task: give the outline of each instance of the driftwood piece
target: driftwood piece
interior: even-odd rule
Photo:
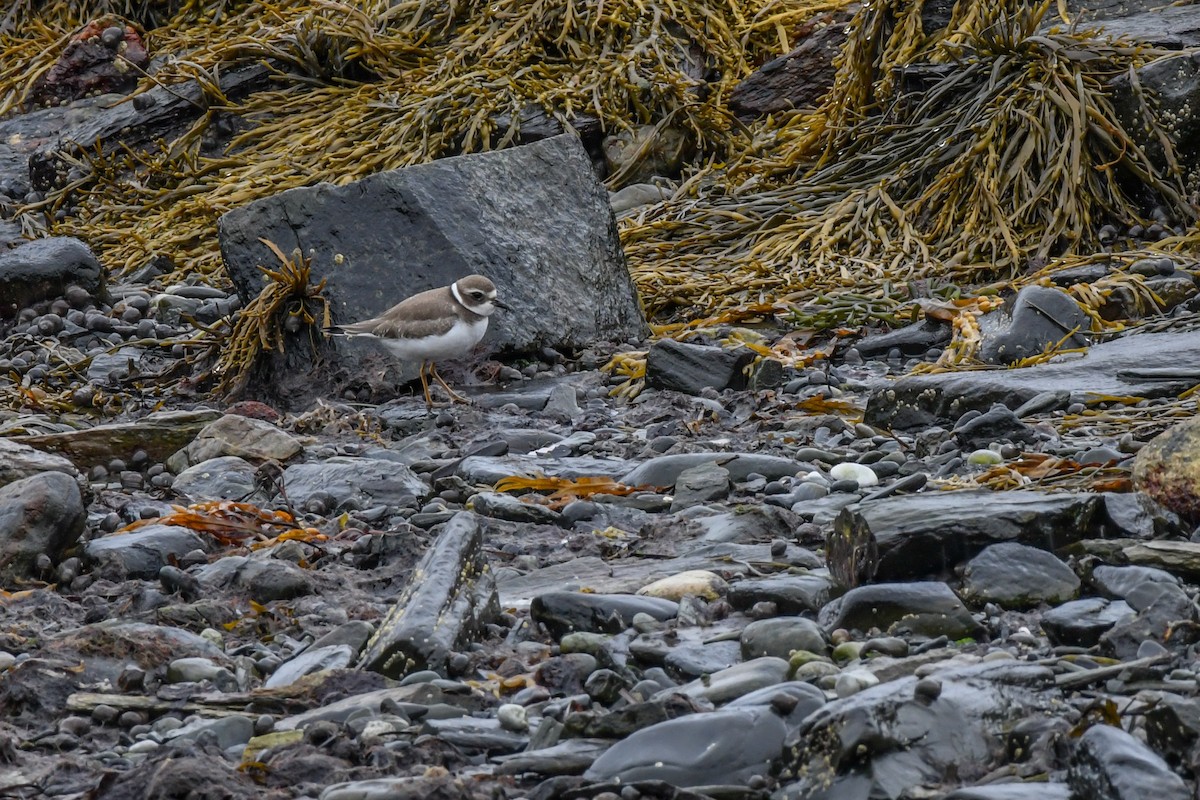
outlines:
[[[500,614],[494,579],[482,553],[483,536],[478,517],[468,511],[454,515],[414,570],[409,582],[366,647],[358,666],[395,678],[422,669],[442,670],[451,651],[460,649],[479,635],[486,624]]]

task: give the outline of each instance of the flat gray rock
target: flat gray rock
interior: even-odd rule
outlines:
[[[100,570],[115,569],[122,577],[153,580],[157,578],[160,568],[194,550],[206,550],[205,541],[193,531],[187,528],[153,523],[127,533],[117,533],[91,540],[83,547],[86,557],[97,564]]]
[[[377,459],[344,457],[338,456],[319,463],[297,464],[288,467],[284,473],[285,488],[290,502],[297,507],[303,507],[306,501],[319,493],[331,499],[336,508],[353,499],[367,506],[372,505],[405,506],[429,493],[429,486],[405,466],[394,462]]]
[[[1132,396],[1148,398],[1174,396],[1195,385],[1199,374],[1193,366],[1200,361],[1200,332],[1133,334],[1110,342],[1094,345],[1084,354],[1066,354],[1044,364],[1018,369],[987,370],[908,376],[874,390],[869,399],[864,422],[876,428],[908,429],[955,421],[968,410],[987,411],[996,402],[1013,409],[1045,392],[1068,391],[1072,399],[1084,402],[1106,396]]]
[[[69,460],[59,455],[48,453],[12,439],[0,437],[0,487],[18,480],[49,471],[60,472],[74,478],[79,478],[79,472]]]

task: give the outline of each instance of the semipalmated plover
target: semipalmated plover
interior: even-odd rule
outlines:
[[[397,358],[405,362],[420,361],[419,375],[428,408],[433,405],[425,370],[438,381],[454,402],[468,402],[451,389],[436,371],[435,361],[464,356],[481,341],[487,329],[489,317],[497,307],[507,308],[497,297],[497,291],[492,281],[482,275],[469,275],[448,286],[419,293],[402,301],[377,317],[363,321],[329,328],[329,334],[373,338]]]

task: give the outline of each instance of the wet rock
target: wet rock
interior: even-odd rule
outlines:
[[[634,615],[644,613],[660,621],[673,618],[678,610],[678,604],[672,601],[659,598],[596,594],[577,592],[549,592],[533,598],[530,608],[531,619],[545,626],[556,639],[575,631],[592,632],[619,633],[631,626]]]
[[[359,506],[386,505],[397,507],[411,506],[428,495],[429,486],[404,465],[380,459],[342,457],[338,456],[318,463],[294,464],[285,470],[283,478],[288,498],[295,507],[303,507],[315,495],[332,499],[328,511],[333,511],[353,502]]]
[[[42,451],[23,443],[6,438],[0,437],[0,487],[25,478],[47,472],[59,472],[78,480],[81,475],[71,462],[60,456]]]
[[[837,55],[846,38],[848,24],[832,14],[822,14],[802,26],[797,35],[799,43],[792,51],[764,64],[734,87],[730,95],[729,107],[737,116],[744,118],[754,118],[796,109],[816,107],[832,85],[834,76],[833,57]]]
[[[646,360],[646,381],[649,388],[666,389],[698,396],[706,387],[718,390],[746,388],[747,379],[744,369],[757,357],[754,352],[746,348],[736,349],[682,342],[671,339],[662,339],[651,344]]]
[[[794,614],[819,611],[830,599],[833,582],[829,576],[817,574],[803,575],[779,575],[762,578],[750,578],[737,581],[731,584],[728,599],[733,607],[740,610],[746,610],[761,602],[772,602],[781,614]]]
[[[944,323],[927,317],[921,321],[886,333],[867,336],[857,342],[854,347],[864,358],[885,357],[892,349],[898,349],[906,357],[923,357],[930,349],[943,348],[951,342],[952,334],[950,326]]]
[[[1151,797],[1163,800],[1188,800],[1192,795],[1181,778],[1171,770],[1159,755],[1124,730],[1106,725],[1094,725],[1080,737],[1068,770],[1068,784],[1077,796],[1107,800],[1128,800]]]
[[[1135,487],[1194,525],[1200,522],[1200,462],[1200,420],[1193,419],[1172,426],[1142,447],[1135,457],[1132,476]]]
[[[1163,570],[1151,567],[1133,566],[1113,566],[1101,564],[1094,568],[1089,577],[1089,582],[1094,590],[1109,598],[1125,600],[1132,608],[1138,611],[1148,607],[1162,596],[1169,596],[1186,599],[1186,595],[1177,577]]]
[[[469,506],[470,510],[483,516],[515,522],[533,524],[562,524],[561,514],[545,506],[529,502],[523,502],[517,498],[506,494],[493,492],[481,492],[472,497]]]
[[[1100,598],[1089,598],[1069,602],[1048,611],[1042,616],[1042,627],[1054,644],[1089,647],[1098,644],[1102,635],[1118,623],[1135,615],[1134,611],[1124,600],[1110,601]]]
[[[669,720],[693,714],[702,709],[691,699],[679,694],[669,694],[663,697],[641,702],[630,702],[608,711],[597,710],[592,712],[574,713],[568,716],[563,727],[563,734],[575,737],[617,739],[626,737],[635,732]]]
[[[449,158],[379,174],[345,186],[322,185],[268,197],[226,213],[219,222],[222,254],[243,303],[257,295],[265,280],[257,265],[274,261],[259,238],[290,243],[318,254],[313,265],[313,281],[324,279],[336,323],[372,317],[403,298],[378,292],[379,285],[403,285],[407,294],[446,285],[469,273],[484,273],[494,281],[512,311],[492,318],[484,344],[487,348],[536,352],[546,347],[570,350],[605,340],[640,339],[647,330],[621,250],[606,189],[594,177],[589,158],[575,136],[568,134],[514,148]],[[290,375],[277,371],[275,392],[297,401],[329,385],[326,375],[302,368]],[[370,354],[370,343],[337,343],[340,371],[350,370],[345,360]],[[405,273],[398,278],[391,253],[405,251]],[[334,253],[343,257],[345,266],[333,263]]]
[[[1006,609],[1030,608],[1044,602],[1053,605],[1073,599],[1077,596],[1081,582],[1069,566],[1047,551],[1013,542],[1005,542],[989,546],[967,563],[963,578],[963,595],[970,601],[981,605],[991,601]]]
[[[933,703],[914,692],[919,679],[912,677],[890,681],[820,707],[808,717],[790,743],[785,763],[798,778],[778,792],[780,797],[898,797],[915,785],[941,785],[949,773],[965,783],[981,778],[999,765],[1007,729],[1020,720],[1051,714],[1054,700],[1041,692],[1053,684],[1053,674],[1043,666],[1008,663],[996,663],[939,672],[942,687]],[[821,788],[833,794],[816,795]]]
[[[787,660],[793,651],[801,650],[817,653],[824,653],[827,648],[825,633],[819,625],[812,620],[801,617],[777,617],[750,622],[743,630],[740,639],[742,658],[749,659],[764,656],[772,656]]]
[[[979,357],[988,363],[1007,364],[1039,354],[1060,343],[1067,349],[1087,346],[1091,342],[1087,332],[1091,330],[1090,320],[1076,301],[1064,291],[1056,288],[1034,285],[1022,288],[1008,308],[984,317],[980,322],[982,338]]]
[[[0,251],[0,318],[11,317],[18,311],[38,301],[52,299],[64,294],[68,286],[77,285],[94,295],[102,287],[102,267],[89,247],[80,240],[69,237],[50,237],[27,242],[13,249]]]
[[[790,733],[796,731],[808,715],[825,704],[826,698],[824,691],[809,683],[794,681],[780,683],[747,693],[727,703],[724,708],[771,707],[781,716]]]
[[[980,635],[983,630],[951,588],[940,582],[914,582],[899,584],[877,584],[855,588],[822,608],[817,619],[826,632],[841,628],[867,631],[875,627],[893,634],[905,631],[931,638],[944,635],[952,640]]]
[[[189,466],[222,456],[234,456],[253,462],[259,462],[271,459],[283,462],[299,454],[302,450],[300,443],[292,436],[266,421],[235,414],[226,414],[203,428],[192,442],[173,455],[166,463],[173,472],[180,473]]]
[[[84,547],[84,556],[93,562],[100,573],[121,578],[155,579],[163,567],[176,562],[187,553],[206,550],[206,542],[190,529],[176,526],[157,524],[150,524],[133,531],[109,535],[91,540]]]
[[[83,532],[86,515],[79,486],[74,479],[61,472],[46,472],[15,481],[0,488],[0,584],[11,588],[24,579],[38,576],[39,557],[48,557],[54,563],[61,558],[65,549],[74,544]]]
[[[130,459],[137,450],[143,450],[151,461],[164,462],[175,452],[192,440],[201,429],[219,416],[217,412],[205,409],[190,411],[168,411],[154,412],[133,422],[111,423],[71,432],[22,436],[16,439],[34,447],[63,455],[81,469],[87,469],[98,464],[106,464],[114,458]]]
[[[708,463],[715,463],[728,471],[731,479],[739,482],[745,480],[748,475],[756,473],[770,479],[795,475],[805,464],[774,456],[745,453],[696,452],[661,456],[648,460],[623,475],[619,481],[629,486],[672,486],[683,471]]]
[[[828,539],[827,555],[831,573],[843,586],[855,586],[872,580],[883,581],[948,575],[955,566],[972,557],[992,543],[1013,542],[1056,549],[1089,536],[1098,524],[1099,502],[1095,494],[1050,494],[1024,491],[996,492],[962,491],[900,496],[848,507],[838,515]]]
[[[611,747],[611,741],[595,739],[569,739],[553,746],[530,750],[520,753],[495,757],[493,761],[497,763],[496,774],[513,775],[524,773],[532,773],[545,776],[564,775],[581,775],[605,751]]]
[[[1200,171],[1200,155],[1193,144],[1200,129],[1200,120],[1194,111],[1196,98],[1200,93],[1200,70],[1185,52],[1168,55],[1138,68],[1134,75],[1122,75],[1114,79],[1111,91],[1115,112],[1127,131],[1143,131],[1149,121],[1145,117],[1147,108],[1153,108],[1155,121],[1171,143],[1178,163],[1183,170],[1185,180],[1192,182]],[[1152,12],[1132,16],[1120,22],[1120,27],[1134,30],[1139,38],[1171,41],[1171,49],[1193,45],[1176,43],[1193,41],[1198,39],[1194,16],[1172,8],[1160,16]],[[1155,136],[1143,135],[1139,142],[1151,159],[1163,169],[1170,168],[1162,143]]]
[[[1106,517],[1100,535],[1106,538],[1163,539],[1182,535],[1187,532],[1187,527],[1180,517],[1144,493],[1136,492],[1106,492],[1101,494]]]
[[[193,503],[216,500],[245,500],[257,491],[255,467],[239,456],[222,456],[203,461],[185,469],[177,475],[171,486],[173,492]]]
[[[963,449],[968,449],[986,447],[993,442],[1006,441],[1016,443],[1029,443],[1034,441],[1036,437],[1032,428],[1022,422],[1013,412],[1003,405],[997,404],[987,411],[954,428],[953,435]]]
[[[671,506],[672,513],[713,500],[721,500],[727,497],[732,487],[729,472],[722,467],[710,462],[686,469],[676,478]]]
[[[344,668],[350,665],[357,654],[357,649],[344,644],[337,644],[321,647],[311,647],[299,655],[283,663],[264,683],[264,688],[273,688],[290,685],[306,675],[323,670]]]
[[[450,654],[472,642],[499,613],[495,583],[483,553],[483,532],[477,517],[467,511],[456,515],[448,522],[412,573],[408,583],[368,644],[360,660],[360,666],[394,678],[422,669],[443,670]]]
[[[781,683],[787,678],[788,662],[782,658],[763,656],[742,662],[704,676],[677,689],[664,690],[665,695],[676,692],[690,696],[704,699],[719,705],[758,690]]]
[[[1081,402],[1106,396],[1173,397],[1196,383],[1194,374],[1179,366],[1200,357],[1200,337],[1188,332],[1136,334],[1091,346],[1085,354],[1058,358],[1046,363],[1015,370],[977,371],[908,376],[872,391],[864,417],[866,424],[883,429],[908,429],[953,422],[970,410],[985,411],[997,402],[1014,409],[1045,392],[1065,391]]]
[[[245,593],[252,599],[263,604],[278,600],[294,599],[309,594],[314,590],[310,574],[293,563],[276,559],[267,559],[239,556],[226,556],[218,561],[200,568],[194,574],[204,584]]]
[[[619,742],[599,757],[583,775],[589,782],[615,780],[624,783],[646,780],[659,780],[685,787],[746,782],[754,776],[766,776],[779,757],[786,732],[783,722],[771,709],[750,708],[724,710],[669,720],[637,732]]]

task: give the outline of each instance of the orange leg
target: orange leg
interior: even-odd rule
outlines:
[[[430,366],[430,374],[437,380],[447,393],[452,402],[457,402],[463,404],[470,404],[468,400],[451,389],[441,376],[437,372],[434,362],[429,362]]]
[[[425,373],[426,366],[429,362],[422,361],[422,362],[419,368],[419,376],[423,390],[423,394],[428,410],[432,410],[433,403],[428,382]]]

